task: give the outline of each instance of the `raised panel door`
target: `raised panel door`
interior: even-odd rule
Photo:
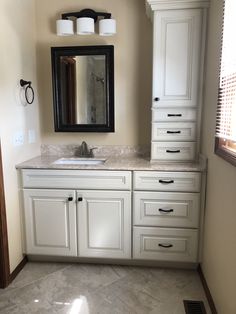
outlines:
[[[186,10],[178,10],[156,11],[154,14],[154,53],[153,76],[153,107],[196,107],[198,103],[200,58],[201,46],[201,32],[202,14],[200,9],[190,9]]]
[[[124,191],[78,191],[77,195],[79,200],[78,205],[78,230],[79,256],[84,257],[115,258],[131,258],[131,193]]]
[[[26,253],[29,254],[59,256],[77,256],[76,220],[76,213],[75,192],[71,190],[66,191],[62,190],[36,190],[24,190],[25,230],[26,228]]]

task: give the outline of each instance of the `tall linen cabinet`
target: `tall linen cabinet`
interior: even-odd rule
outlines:
[[[206,0],[193,0],[189,1],[183,0],[146,0],[146,4],[147,12],[153,22],[153,85],[152,118],[151,161],[193,161],[198,159],[199,155],[201,116],[203,86],[204,64],[207,11],[210,2]]]

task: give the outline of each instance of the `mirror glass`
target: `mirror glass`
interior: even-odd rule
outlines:
[[[54,88],[54,106],[55,128],[56,131],[110,132],[114,132],[114,82],[113,78],[114,74],[113,67],[113,46],[90,46],[88,47],[58,47],[52,48],[53,90]]]

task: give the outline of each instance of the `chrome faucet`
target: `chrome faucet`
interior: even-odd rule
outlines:
[[[96,147],[90,148],[88,146],[86,142],[84,140],[81,145],[79,147],[76,154],[77,156],[82,157],[92,158],[94,157],[94,153],[93,150],[97,148]]]

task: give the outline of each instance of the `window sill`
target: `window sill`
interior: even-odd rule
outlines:
[[[227,149],[227,148],[224,144],[224,143],[223,139],[215,137],[215,154],[219,156],[228,162],[235,166],[236,166],[236,152],[232,149],[231,148]]]

